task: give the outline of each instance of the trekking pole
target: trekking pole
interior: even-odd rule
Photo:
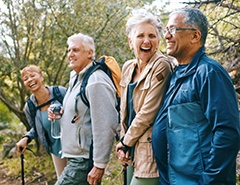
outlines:
[[[20,155],[21,161],[21,173],[22,185],[25,185],[24,174],[24,154],[22,154]],[[32,152],[35,156],[37,156],[30,148],[26,148],[26,150],[28,150]],[[24,148],[20,147],[20,151],[24,150],[22,149]]]
[[[129,165],[126,164],[121,165],[123,166],[123,172],[124,180],[124,184],[122,185],[127,185],[127,166]]]
[[[20,155],[21,161],[21,175],[22,181],[22,185],[25,185],[24,176],[24,154],[22,154]],[[21,147],[20,150],[22,150]]]
[[[22,181],[22,185],[26,184],[25,183],[24,178],[24,154],[22,154],[20,155],[21,161],[21,173]],[[20,151],[24,150],[23,149],[23,147],[20,147]]]
[[[122,165],[123,167],[124,181],[124,185],[127,185],[127,168],[128,164],[126,163]],[[128,150],[129,152],[129,147],[126,146],[125,145],[123,149],[122,149],[125,154],[127,153]]]

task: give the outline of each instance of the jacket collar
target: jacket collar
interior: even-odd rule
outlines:
[[[197,68],[200,61],[203,55],[205,55],[205,48],[203,45],[197,52],[194,56],[193,58],[186,69],[185,74],[184,72],[184,77],[187,76],[191,75],[191,74],[195,73],[196,69]]]
[[[145,79],[149,72],[153,67],[155,63],[155,61],[156,61],[163,56],[162,55],[159,51],[156,51],[153,56],[152,56],[148,62],[148,63],[142,73],[138,81],[138,83],[144,79]],[[137,64],[137,60],[135,59],[132,66],[131,67],[131,73],[132,75]]]

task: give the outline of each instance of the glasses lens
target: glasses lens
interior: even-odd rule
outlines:
[[[168,34],[173,35],[176,33],[176,28],[175,27],[167,28],[167,26],[164,30],[164,34],[170,33]]]
[[[164,35],[165,34],[168,32],[168,28],[165,28],[163,31]]]
[[[169,30],[170,34],[173,35],[176,33],[176,28],[175,27],[171,27]]]

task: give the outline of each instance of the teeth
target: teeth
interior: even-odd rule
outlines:
[[[33,83],[29,85],[31,87],[37,84],[35,83]]]
[[[146,50],[150,50],[152,48],[147,47],[149,48],[145,47],[141,47],[141,49]]]

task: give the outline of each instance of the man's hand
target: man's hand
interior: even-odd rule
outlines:
[[[104,169],[101,169],[94,166],[89,173],[88,176],[87,180],[90,185],[96,185],[101,182],[102,178],[104,174]]]

